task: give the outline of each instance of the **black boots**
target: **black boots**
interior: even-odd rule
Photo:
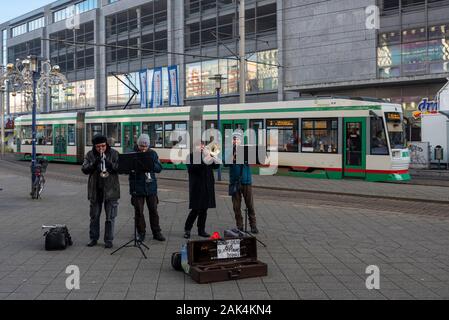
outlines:
[[[258,226],[251,226],[251,233],[254,234],[258,234],[259,232],[258,228],[256,227]]]
[[[158,241],[162,242],[166,241],[165,237],[163,236],[161,232],[157,232],[159,233],[155,233],[153,236],[153,239]]]
[[[205,238],[209,238],[212,236],[204,231],[206,230],[199,230],[198,232],[198,236]]]
[[[86,245],[89,247],[93,247],[97,245],[97,241],[96,240],[92,240]]]

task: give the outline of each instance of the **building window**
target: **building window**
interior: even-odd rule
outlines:
[[[8,62],[13,63],[15,63],[17,58],[18,59],[22,60],[31,55],[37,56],[41,56],[41,40],[42,39],[39,38],[32,40],[15,45],[16,46],[9,47],[8,52]]]
[[[162,148],[164,147],[163,140],[164,136],[163,129],[163,123],[161,122],[152,122],[150,123],[143,123],[142,126],[142,133],[147,134],[150,138],[150,147],[153,148]]]
[[[95,136],[103,134],[103,124],[99,123],[101,124],[86,124],[86,146],[93,146],[92,141]]]
[[[72,30],[66,29],[51,34],[50,38],[54,40],[50,42],[50,51],[51,63],[59,65],[62,73],[71,72],[77,70],[82,70],[94,67],[94,22],[89,22],[80,25],[79,29]],[[74,41],[78,43],[75,45],[67,43]]]
[[[12,28],[12,37],[15,37],[26,33],[27,31],[27,23],[20,25]]]
[[[437,25],[433,25],[428,28],[422,27],[408,29],[402,31],[402,42],[398,31],[394,31],[381,33],[379,36],[378,56],[377,61],[380,78],[386,78],[430,74],[449,72],[449,24],[441,24]]]
[[[51,87],[51,111],[57,111],[75,109],[87,109],[94,108],[96,104],[95,101],[95,82],[94,78],[89,80],[83,80],[69,83],[64,91],[63,85],[56,85]]]
[[[222,74],[226,79],[222,82],[221,94],[234,94],[238,93],[239,66],[239,62],[233,59],[221,59],[217,60],[211,60],[191,63],[186,65],[186,94],[187,98],[215,96],[215,81],[209,79],[218,73]],[[273,90],[277,90],[278,82],[277,54],[278,50],[272,50],[264,51],[253,54],[247,63],[247,92],[260,92]]]
[[[267,133],[268,149],[269,151],[288,152],[299,152],[298,143],[298,120],[294,119],[284,119],[276,120],[269,119],[267,122]],[[273,134],[273,130],[278,130],[278,141],[276,145],[275,139],[275,135]]]
[[[187,49],[197,47],[209,47],[214,46],[218,48],[225,42],[237,45],[238,25],[238,1],[228,0],[184,0],[185,24],[185,46]],[[276,37],[277,21],[277,8],[276,3],[265,3],[268,1],[257,0],[252,1],[248,1],[246,7],[246,34],[254,38],[264,37],[270,35]],[[274,37],[269,41],[275,41]]]
[[[56,22],[64,20],[72,17],[75,15],[83,13],[89,11],[98,7],[97,0],[86,0],[62,9],[61,9],[57,11],[53,12],[53,22]]]
[[[41,17],[41,18],[36,19],[29,22],[28,23],[28,31],[32,31],[37,29],[42,28],[45,26],[45,17]]]
[[[137,8],[124,11],[106,17],[106,31],[108,47],[106,48],[107,64],[112,64],[133,59],[141,59],[149,57],[165,56],[168,47],[167,18],[167,1],[157,0],[146,3],[140,7],[140,20],[138,19]],[[127,47],[140,47],[142,50],[132,49]],[[153,65],[156,65],[155,60]]]
[[[172,148],[187,149],[187,137],[188,133],[187,128],[187,122],[165,122],[164,128],[165,136],[165,148]]]
[[[302,134],[301,138],[302,144],[301,151],[305,153],[338,153],[338,119],[302,119]]]
[[[370,128],[371,136],[371,155],[389,155],[387,139],[384,125],[383,118],[377,117],[379,118],[371,118],[370,121],[371,130]]]

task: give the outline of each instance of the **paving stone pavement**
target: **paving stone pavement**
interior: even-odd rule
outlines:
[[[159,207],[162,229],[168,240],[164,243],[149,241],[148,260],[144,260],[136,248],[125,249],[113,256],[101,246],[87,249],[88,233],[88,203],[86,199],[86,185],[79,182],[49,179],[42,200],[34,201],[28,198],[29,179],[0,165],[0,229],[0,299],[73,300],[141,300],[158,300],[163,299],[190,300],[229,299],[233,300],[364,299],[449,299],[449,218],[418,216],[385,211],[303,204],[297,199],[279,201],[260,198],[255,193],[257,214],[261,231],[260,239],[267,244],[268,248],[258,247],[260,260],[268,264],[269,272],[268,277],[204,285],[197,284],[185,274],[173,271],[170,262],[172,252],[178,251],[183,243],[183,225],[187,212],[187,193],[164,188],[162,180]],[[67,223],[75,242],[74,246],[63,252],[47,252],[43,250],[44,242],[42,224]],[[123,186],[116,226],[115,247],[132,238],[133,213],[127,188]],[[221,231],[234,226],[232,203],[227,196],[217,195],[218,208],[209,212],[208,231]],[[69,265],[79,266],[81,274],[81,290],[67,291],[65,284],[68,275],[64,272]],[[380,290],[368,290],[365,283],[368,276],[365,271],[371,264],[380,268]],[[348,181],[342,181],[338,189],[344,189]]]

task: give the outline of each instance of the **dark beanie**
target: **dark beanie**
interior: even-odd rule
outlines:
[[[105,136],[101,135],[97,135],[93,138],[92,142],[94,146],[100,144],[107,143],[107,138]]]

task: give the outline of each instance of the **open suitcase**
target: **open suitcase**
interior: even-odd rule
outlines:
[[[219,240],[190,241],[187,246],[190,269],[190,274],[193,280],[201,284],[235,280],[247,278],[267,276],[268,269],[266,264],[257,260],[257,238],[249,237],[244,238],[239,238]]]

